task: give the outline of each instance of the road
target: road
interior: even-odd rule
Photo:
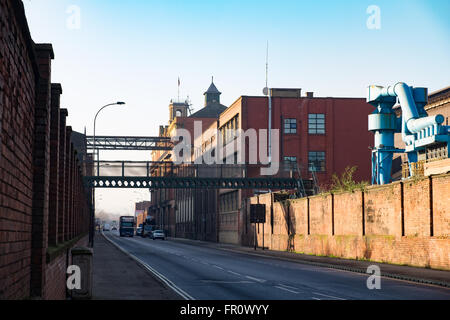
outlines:
[[[279,259],[260,257],[177,241],[152,240],[140,237],[128,238],[120,238],[117,232],[107,232],[105,235],[123,250],[137,258],[164,279],[187,299],[204,300],[355,300],[438,299],[450,300],[450,289],[445,288],[386,278],[381,278],[381,290],[369,290],[366,283],[369,275],[355,273],[322,267],[313,266]]]

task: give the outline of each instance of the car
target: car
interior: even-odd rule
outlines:
[[[165,234],[163,230],[156,230],[152,232],[152,238],[153,240],[160,239],[165,240]]]
[[[152,238],[152,234],[153,230],[152,226],[148,225],[146,225],[145,224],[144,229],[141,236],[144,238],[148,237],[151,238]]]
[[[117,227],[114,226],[114,228],[113,226],[111,230],[113,231],[117,231]]]
[[[138,227],[136,230],[136,236],[141,236],[143,232],[143,228],[142,227]]]
[[[111,229],[109,224],[105,224],[103,227],[103,231],[108,231],[108,233]]]

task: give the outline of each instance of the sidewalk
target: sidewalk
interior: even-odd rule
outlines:
[[[96,233],[94,244],[93,275],[93,300],[181,300],[180,296],[164,285],[147,271],[133,260],[112,245],[100,235]]]
[[[244,247],[236,245],[207,242],[195,240],[176,238],[170,238],[171,241],[177,241],[192,245],[198,245],[245,254],[269,258],[274,258],[306,264],[360,273],[367,273],[367,268],[372,265],[376,265],[380,267],[382,276],[392,278],[410,281],[427,284],[436,285],[450,288],[450,271],[445,271],[415,267],[394,265],[376,262],[355,260],[315,256],[301,254],[288,252],[257,249],[257,251],[250,247]]]

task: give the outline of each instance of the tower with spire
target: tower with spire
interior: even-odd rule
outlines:
[[[212,77],[212,81],[210,86],[206,92],[204,93],[205,97],[205,107],[206,107],[211,104],[216,104],[214,103],[220,104],[220,95],[222,94],[217,88],[214,83],[214,77]]]

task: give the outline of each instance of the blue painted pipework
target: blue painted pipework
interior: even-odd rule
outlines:
[[[418,161],[418,151],[437,143],[444,142],[450,145],[450,127],[446,126],[442,126],[444,119],[443,115],[432,116],[428,116],[424,108],[428,101],[428,92],[427,88],[415,88],[407,86],[405,83],[400,82],[395,85],[384,88],[380,86],[372,86],[368,87],[367,96],[367,102],[373,105],[376,109],[369,117],[369,131],[374,132],[375,138],[375,144],[372,153],[372,184],[387,184],[391,182],[391,176],[393,153],[405,153],[406,151],[411,171],[411,164]],[[395,133],[401,133],[406,146],[405,149],[396,149],[394,145],[394,137]],[[403,114],[401,118],[396,117],[393,107],[396,103],[398,99]]]

